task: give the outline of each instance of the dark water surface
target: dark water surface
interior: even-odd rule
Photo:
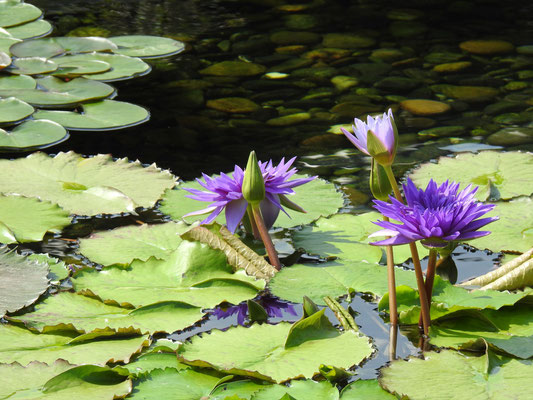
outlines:
[[[327,132],[337,124],[349,124],[356,117],[393,108],[401,136],[396,169],[398,176],[420,163],[457,150],[453,145],[470,145],[469,150],[480,144],[509,149],[533,150],[533,3],[529,1],[417,1],[396,2],[378,1],[317,1],[313,2],[164,0],[96,1],[70,1],[40,0],[31,2],[45,11],[45,18],[56,26],[55,35],[73,34],[109,36],[131,34],[170,36],[187,43],[186,52],[168,59],[149,61],[154,68],[149,75],[112,84],[118,88],[118,99],[147,107],[152,115],[150,122],[135,127],[108,132],[72,132],[69,141],[45,151],[49,153],[72,150],[84,154],[110,153],[117,157],[127,157],[167,168],[185,180],[196,178],[202,171],[210,174],[233,169],[233,164],[245,164],[249,151],[255,148],[261,160],[299,155],[299,169],[332,180],[350,196],[344,211],[368,210],[368,159],[357,153],[343,136]],[[372,337],[379,351],[358,370],[360,378],[370,378],[388,361],[388,328],[373,303],[359,294],[348,304],[362,332]],[[453,254],[459,282],[493,269],[498,256],[460,247]],[[231,68],[220,75],[208,75],[204,69],[222,61],[239,61],[261,65],[265,72],[237,77]],[[450,108],[445,113],[414,111],[398,104],[407,99],[435,99]],[[76,238],[91,231],[133,222],[123,219],[79,221],[71,235]],[[175,339],[185,339],[197,333],[235,325],[235,317],[219,320],[210,319],[187,331],[171,335]],[[463,51],[458,44],[475,38],[511,42],[510,50],[494,44],[488,50]],[[76,249],[56,240],[45,241],[43,249],[54,255],[71,255]],[[418,351],[402,334],[398,340],[398,356],[403,357]],[[161,221],[161,215],[146,213],[136,219],[146,222]],[[286,314],[269,322],[298,319]],[[456,86],[471,86],[467,94],[457,92]],[[241,98],[221,104],[223,98]],[[300,317],[301,305],[294,305]]]

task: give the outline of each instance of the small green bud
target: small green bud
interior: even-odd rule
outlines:
[[[251,151],[244,174],[242,188],[243,198],[253,205],[257,204],[265,198],[265,185],[263,176],[256,156],[255,151]]]
[[[392,164],[394,157],[388,150],[385,145],[377,136],[372,130],[368,130],[367,135],[367,150],[370,155],[381,165],[388,166]]]
[[[371,191],[374,197],[379,200],[385,201],[389,201],[389,196],[392,192],[392,188],[384,167],[377,162],[373,157],[371,163],[370,182],[369,182]]]

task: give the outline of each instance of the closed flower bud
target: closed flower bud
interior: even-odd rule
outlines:
[[[265,197],[265,184],[262,172],[256,156],[255,151],[251,151],[245,171],[242,186],[242,192],[244,199],[253,205],[262,201]]]

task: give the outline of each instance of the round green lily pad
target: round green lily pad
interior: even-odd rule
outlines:
[[[0,51],[0,69],[2,69],[8,67],[12,62],[11,58],[7,53],[3,52]]]
[[[150,70],[150,66],[140,59],[117,54],[101,53],[93,52],[93,53],[70,55],[53,58],[58,65],[69,64],[73,62],[95,61],[93,60],[102,61],[107,63],[112,67],[109,71],[101,73],[87,75],[87,78],[102,81],[111,81],[128,79],[137,76],[148,73]]]
[[[18,25],[35,20],[42,15],[42,11],[38,8],[28,3],[17,2],[12,0],[10,1],[4,1],[0,2],[0,27],[9,27]]]
[[[74,61],[62,63],[59,69],[52,74],[55,76],[66,78],[73,78],[88,74],[88,75],[93,74],[102,73],[107,71],[111,69],[111,65],[103,61],[95,60],[77,60],[79,61]]]
[[[11,27],[5,30],[13,37],[20,39],[28,39],[35,38],[47,35],[51,32],[53,28],[51,24],[47,21],[42,19],[37,20],[20,25]]]
[[[68,53],[72,54],[77,53],[83,53],[97,51],[114,51],[118,47],[105,38],[97,37],[56,37],[54,38],[44,38],[25,41],[12,46],[10,50],[13,55],[17,57],[25,57],[38,56],[48,58],[62,54]]]
[[[20,39],[15,38],[11,37],[0,37],[0,51],[4,52],[10,55],[12,54],[10,51],[10,47],[15,44],[23,41]]]
[[[0,126],[10,124],[22,120],[30,115],[34,112],[34,108],[30,105],[14,97],[10,97],[5,99],[0,99]]]
[[[82,130],[110,130],[137,125],[146,121],[149,119],[149,113],[145,108],[129,103],[110,100],[104,100],[99,102],[84,104],[80,113],[68,111],[55,111],[39,110],[34,116],[35,119],[46,119],[54,121],[69,129]]]
[[[22,58],[16,58],[13,62],[12,68],[10,70],[11,73],[16,74],[32,75],[49,73],[54,71],[58,68],[57,64],[52,61],[42,57],[26,57]]]
[[[183,43],[169,38],[155,36],[139,35],[131,35],[127,36],[120,36],[108,38],[119,47],[114,53],[133,57],[148,58],[152,58],[165,57],[177,54],[184,50],[185,47]]]
[[[49,147],[62,141],[66,140],[69,136],[65,128],[55,122],[46,120],[29,120],[17,126],[10,132],[0,129],[0,151],[12,151],[25,150]]]
[[[24,75],[15,75],[9,76],[0,77],[0,90],[21,89],[35,89],[37,85],[35,79],[30,76]],[[13,97],[18,97],[17,95]]]

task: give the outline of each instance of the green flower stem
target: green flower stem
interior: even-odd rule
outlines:
[[[389,300],[389,306],[390,322],[392,326],[397,326],[398,322],[397,304],[396,287],[395,278],[393,249],[392,246],[385,246],[387,261],[388,282]],[[388,221],[390,219],[388,217],[384,217],[384,220]]]
[[[420,299],[423,328],[424,335],[428,335],[429,327],[431,323],[429,307],[425,286],[424,279],[420,263],[418,252],[416,247],[416,243],[409,243],[410,248],[415,271],[415,273]],[[392,170],[391,166],[384,166],[388,178],[391,184],[396,199],[401,202],[404,202]]]
[[[264,245],[268,255],[271,266],[272,264],[277,270],[281,270],[281,264],[274,246],[263,219],[260,208],[259,203],[255,205],[252,205],[252,212],[256,226]]]
[[[427,268],[426,273],[425,287],[428,300],[428,307],[431,308],[431,302],[434,280],[436,269],[442,262],[444,258],[439,259],[439,261],[437,264],[437,253],[438,253],[436,249],[430,249],[429,253],[428,264]],[[419,322],[419,325],[423,323],[421,315]]]
[[[250,221],[250,225],[251,225],[253,235],[256,240],[260,240],[262,238],[261,237],[258,230],[257,225],[254,218],[251,206],[249,206],[248,205],[246,213],[247,211],[248,220]]]

